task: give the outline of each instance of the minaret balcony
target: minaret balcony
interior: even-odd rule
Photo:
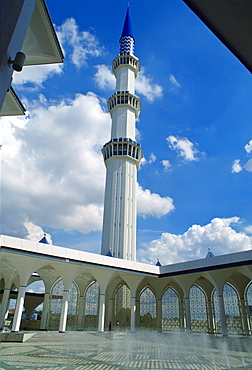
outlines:
[[[126,107],[132,109],[135,113],[135,117],[138,118],[139,113],[141,110],[141,102],[139,98],[135,95],[132,94],[127,91],[116,91],[118,92],[114,93],[107,103],[109,111],[110,111],[111,117],[114,110],[119,107]]]
[[[128,67],[134,71],[135,73],[135,77],[137,77],[137,74],[140,70],[140,63],[137,57],[133,56],[134,55],[122,54],[121,56],[121,54],[117,56],[112,63],[112,68],[115,75],[118,69],[124,67]]]
[[[137,166],[137,168],[139,168],[141,159],[143,158],[141,145],[137,142],[129,138],[113,138],[103,146],[102,151],[103,156],[105,164],[110,158],[127,157],[128,157],[132,159],[136,162]]]

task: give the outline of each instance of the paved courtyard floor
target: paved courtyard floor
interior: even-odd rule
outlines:
[[[230,369],[252,369],[252,338],[224,338],[198,334],[177,334],[159,333],[147,331],[133,333],[115,332],[98,333],[94,332],[68,332],[64,333],[52,332],[38,332],[24,343],[1,343],[1,353],[0,370],[11,370],[15,369],[30,370],[60,370],[67,369],[82,370],[86,369],[95,370],[103,370],[142,369],[146,370],[155,369],[189,369],[193,370]]]

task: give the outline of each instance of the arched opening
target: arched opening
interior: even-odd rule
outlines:
[[[24,312],[22,316],[21,324],[20,328],[24,330],[39,330],[40,327],[44,300],[45,286],[43,281],[37,273],[32,274],[30,279],[31,283],[27,285],[24,303]]]
[[[246,298],[246,302],[248,309],[247,311],[250,325],[250,328],[252,328],[252,282],[250,282],[247,287],[246,290],[245,296]]]
[[[83,323],[84,330],[97,330],[98,326],[98,316],[99,294],[99,286],[98,282],[92,282],[87,288],[85,294],[85,311]]]
[[[223,290],[223,298],[226,322],[228,334],[243,334],[243,330],[241,316],[239,303],[238,294],[234,287],[229,283],[225,283]],[[215,289],[213,293],[214,310],[214,314],[215,332],[217,333],[221,333],[220,311],[218,295],[216,289]]]
[[[173,288],[169,287],[165,292],[162,297],[162,330],[165,331],[179,331],[180,327],[180,321],[179,298],[177,293]]]
[[[191,322],[191,330],[194,332],[208,332],[208,322],[207,317],[206,302],[206,298],[205,294],[199,286],[195,285],[191,287],[189,297],[190,304]]]
[[[140,294],[140,312],[139,323],[139,327],[143,329],[156,329],[156,298],[154,294],[150,288],[149,287],[145,287]]]
[[[128,329],[130,328],[131,306],[131,295],[130,290],[125,284],[121,284],[115,291],[114,296],[114,315],[115,321],[119,323],[120,327],[120,329]]]
[[[62,279],[59,279],[52,287],[50,295],[49,312],[48,310],[47,330],[58,330],[59,326],[61,313],[64,287]],[[69,290],[68,309],[68,313],[66,327],[67,330],[76,330],[76,320],[77,316],[76,315],[78,296],[78,289],[76,283],[72,282]]]

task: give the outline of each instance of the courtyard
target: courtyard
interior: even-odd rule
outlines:
[[[153,331],[140,331],[134,332],[113,331],[104,333],[90,332],[68,332],[64,333],[52,332],[37,332],[24,343],[13,343],[7,342],[1,343],[1,357],[0,370],[11,370],[15,369],[30,370],[68,370],[72,369],[77,370],[89,369],[94,370],[101,370],[142,369],[146,370],[153,369],[191,369],[195,370],[228,369],[252,369],[252,337],[218,337],[205,334],[167,333],[157,333]]]

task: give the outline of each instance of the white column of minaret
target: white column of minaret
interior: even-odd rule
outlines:
[[[140,68],[138,59],[133,55],[134,45],[134,39],[132,34],[128,7],[123,30],[120,40],[120,53],[112,63],[113,69],[116,79],[116,93],[108,100],[108,105],[112,120],[111,133],[111,140],[105,144],[102,150],[107,171],[106,177],[103,224],[102,241],[102,248],[101,253],[104,255],[111,255],[114,257],[132,260],[136,260],[136,183],[137,179],[136,172],[142,157],[142,151],[139,143],[135,142],[135,122],[141,108],[139,99],[135,94],[135,79]]]

